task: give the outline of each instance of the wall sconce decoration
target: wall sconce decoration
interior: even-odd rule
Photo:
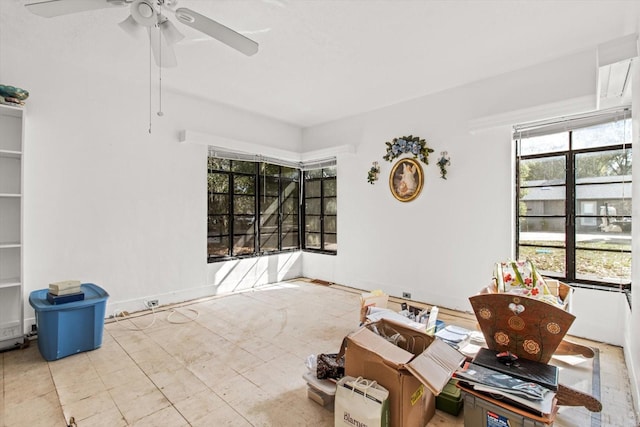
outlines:
[[[380,168],[377,161],[372,162],[372,166],[368,172],[368,174],[367,181],[372,185],[378,180],[380,172]]]
[[[441,156],[437,163],[440,169],[442,179],[447,179],[446,176],[447,172],[446,167],[450,165],[450,157],[446,154],[448,154],[447,151],[442,151],[444,152],[440,152]]]

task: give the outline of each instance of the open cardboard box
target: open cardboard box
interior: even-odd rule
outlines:
[[[441,392],[456,370],[465,359],[463,355],[444,342],[406,325],[387,319],[382,320],[364,326],[347,336],[347,345],[345,357],[345,375],[374,380],[389,391],[389,406],[392,426],[424,426],[435,414],[435,396]],[[383,337],[396,337],[395,344]]]

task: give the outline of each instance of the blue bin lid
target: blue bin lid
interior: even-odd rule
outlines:
[[[89,283],[81,283],[81,289],[85,295],[85,299],[84,300],[55,305],[50,303],[47,299],[48,289],[42,289],[33,291],[30,293],[29,300],[30,305],[37,311],[48,311],[86,307],[103,301],[106,301],[109,296],[105,290],[95,284]]]

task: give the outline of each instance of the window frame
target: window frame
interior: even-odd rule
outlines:
[[[316,169],[306,170],[303,173],[303,188],[302,209],[303,227],[302,250],[306,252],[318,253],[330,255],[337,255],[337,166],[333,165]],[[307,212],[307,200],[312,199],[319,200],[320,210],[320,214],[311,214]],[[307,226],[307,217],[314,216],[319,217],[320,231],[308,231]],[[320,196],[309,196],[308,185],[311,182],[320,182]],[[308,233],[318,234],[320,238],[320,247],[308,247]],[[336,198],[336,214],[330,214],[325,211],[327,198]],[[335,181],[335,195],[325,195],[325,182]],[[329,217],[334,218],[336,223],[336,228],[335,232],[330,232],[326,230],[326,222]],[[336,249],[329,249],[325,246],[328,234],[334,236]],[[311,176],[310,172],[320,170],[320,176],[316,177]],[[334,173],[325,174],[325,169],[334,169]]]
[[[562,248],[565,252],[565,273],[556,275],[545,273],[545,276],[551,277],[574,284],[587,285],[603,289],[626,291],[630,290],[631,284],[631,276],[627,280],[609,281],[597,280],[583,277],[579,277],[576,256],[579,251],[616,252],[628,254],[632,257],[632,245],[627,249],[588,248],[580,246],[576,239],[576,233],[578,229],[578,221],[583,218],[594,218],[596,223],[601,216],[596,203],[596,211],[591,215],[576,212],[576,204],[582,200],[577,198],[578,188],[582,185],[617,185],[633,182],[623,178],[631,174],[620,175],[618,180],[612,179],[600,184],[595,183],[593,179],[605,175],[593,176],[591,181],[580,183],[576,173],[576,160],[580,155],[592,153],[602,153],[628,150],[633,153],[633,144],[630,142],[574,149],[573,132],[578,129],[566,129],[568,141],[567,149],[530,154],[520,155],[522,135],[518,136],[518,132],[514,132],[515,152],[515,248],[516,259],[521,256],[521,247],[536,247],[554,249]],[[552,187],[565,186],[564,215],[528,215],[521,213],[521,198],[522,190],[539,187]],[[565,174],[563,183],[522,186],[520,173],[521,162],[533,159],[551,158],[552,157],[564,157]],[[560,218],[564,220],[564,246],[546,245],[535,242],[531,244],[521,244],[521,230],[522,218]],[[626,218],[631,222],[631,212],[616,216]],[[620,199],[632,201],[632,193]],[[613,118],[611,122],[617,121]]]
[[[300,238],[301,221],[300,210],[300,197],[301,171],[296,168],[288,168],[297,170],[297,177],[291,177],[283,176],[283,166],[268,162],[244,160],[225,159],[221,157],[209,154],[207,165],[207,176],[209,180],[211,173],[227,175],[227,192],[213,192],[207,184],[207,262],[212,263],[224,261],[298,251],[301,249]],[[265,191],[263,185],[266,178],[275,176],[265,174],[266,165],[277,166],[278,170],[277,178],[278,182],[278,209],[276,222],[277,244],[277,250],[262,250],[261,246],[263,234],[262,229],[263,219],[261,201],[261,197]],[[282,233],[283,209],[283,200],[282,193],[283,183],[297,182],[298,204],[296,229],[298,234],[296,247],[282,248],[283,237]],[[253,233],[236,234],[235,224],[237,217],[245,217],[250,214],[236,213],[234,209],[236,197],[245,197],[247,194],[235,193],[235,179],[242,176],[253,177],[254,185],[252,197],[254,198],[253,209]],[[211,217],[228,215],[228,227],[225,234],[212,235],[210,231]],[[209,246],[209,240],[216,237],[228,239],[226,255],[212,255]],[[235,253],[236,237],[242,235],[251,236],[253,241],[253,250],[248,253]],[[227,213],[222,214],[211,211],[211,202],[214,194],[224,195],[228,197]],[[244,171],[234,171],[234,162],[253,163],[253,173]],[[211,158],[228,162],[227,170],[219,169],[211,169]]]

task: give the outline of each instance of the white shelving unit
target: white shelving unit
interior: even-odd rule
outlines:
[[[0,104],[0,349],[5,349],[21,345],[24,341],[24,324],[22,234],[22,216],[23,200],[22,196],[23,168],[23,152],[24,110]]]

